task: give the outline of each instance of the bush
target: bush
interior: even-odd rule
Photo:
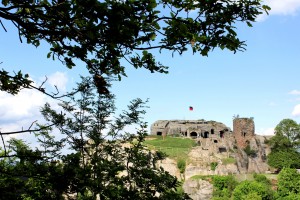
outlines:
[[[201,180],[199,179],[203,180],[206,180],[210,182],[211,180],[212,175],[195,175],[193,176],[189,179],[196,180]]]
[[[186,166],[186,161],[183,159],[179,159],[177,162],[177,166],[180,171],[180,173],[184,173]]]
[[[233,194],[233,200],[248,200],[250,196],[253,200],[263,199],[261,200],[268,200],[273,199],[273,193],[270,187],[262,183],[255,181],[249,181],[247,180],[242,182],[234,189]]]
[[[271,181],[264,175],[260,174],[255,174],[257,173],[253,174],[253,177],[255,181],[266,184],[267,185],[271,185]]]
[[[213,193],[214,199],[221,198],[226,199],[230,198],[233,191],[238,183],[232,175],[228,175],[230,176],[213,176],[213,183],[214,189]]]
[[[299,195],[300,193],[300,175],[297,171],[296,169],[286,168],[285,168],[281,170],[281,171],[278,175],[278,195],[283,198],[284,198],[291,195],[291,194],[295,194]]]
[[[257,155],[257,151],[252,149],[251,148],[249,144],[248,144],[244,150],[247,155],[251,157],[256,157]]]
[[[267,157],[267,161],[269,165],[275,168],[280,169],[285,168],[283,167],[292,168],[299,168],[300,166],[300,153],[292,149],[288,149],[290,150],[272,151]]]
[[[218,164],[218,162],[214,162],[210,163],[211,170],[213,170],[213,172],[216,168]]]

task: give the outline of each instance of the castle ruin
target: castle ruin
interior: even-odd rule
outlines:
[[[233,131],[234,137],[236,140],[237,146],[241,148],[245,148],[249,143],[249,142],[255,135],[255,127],[254,122],[252,118],[235,118],[233,121]]]
[[[236,141],[237,146],[241,148],[245,148],[249,143],[249,142],[255,135],[255,129],[254,122],[252,118],[235,118],[233,121],[233,131],[228,127],[221,122],[201,120],[159,120],[155,122],[151,125],[151,135],[164,135],[177,136],[190,137],[194,139],[203,139],[210,138],[214,143],[218,143],[219,139],[233,137]]]

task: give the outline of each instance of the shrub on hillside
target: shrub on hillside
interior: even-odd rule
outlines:
[[[254,199],[268,200],[273,199],[273,192],[271,189],[271,187],[263,183],[255,181],[249,181],[247,180],[242,182],[234,189],[233,194],[233,200],[248,200],[249,198],[249,196],[254,197]]]
[[[259,174],[254,173],[253,176],[254,180],[258,182],[263,183],[267,185],[271,185],[271,182],[265,175]]]
[[[183,159],[179,159],[177,162],[177,166],[180,171],[180,173],[184,173],[186,166],[186,161]]]
[[[213,194],[214,200],[219,199],[221,199],[220,198],[224,200],[230,198],[233,191],[238,183],[232,175],[228,175],[230,176],[213,176],[212,181],[213,179],[213,183],[214,189]]]
[[[256,157],[257,155],[257,151],[252,149],[251,148],[249,144],[248,144],[244,150],[247,155],[251,157]]]
[[[214,171],[218,165],[218,162],[213,162],[211,163],[210,164],[211,170],[213,170]]]

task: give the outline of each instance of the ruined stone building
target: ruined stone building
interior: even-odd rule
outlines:
[[[219,122],[212,121],[198,120],[159,120],[152,124],[151,129],[151,134],[154,135],[170,135],[183,136],[195,138],[200,138],[219,137],[221,138],[225,136],[223,135],[231,132],[230,128]]]
[[[203,141],[202,139],[208,138],[215,143],[219,143],[220,139],[224,138],[231,139],[235,139],[236,145],[241,148],[245,148],[249,142],[255,135],[255,128],[253,119],[249,118],[235,118],[233,121],[233,131],[228,127],[221,122],[200,120],[159,120],[155,122],[151,126],[151,135],[164,135],[179,136],[190,137],[194,139],[200,139]]]
[[[233,121],[233,129],[234,137],[236,141],[238,147],[243,148],[244,148],[248,145],[250,140],[255,136],[255,127],[254,122],[252,118],[235,118]]]
[[[166,135],[180,137],[190,137],[194,139],[197,144],[187,156],[189,157],[189,162],[184,173],[186,178],[196,175],[210,175],[219,174],[224,175],[228,174],[251,173],[264,173],[270,169],[266,161],[266,157],[270,151],[270,147],[265,142],[269,137],[256,135],[254,122],[252,118],[240,118],[238,117],[233,119],[233,130],[232,130],[221,122],[201,120],[159,120],[154,122],[151,126],[151,135]],[[210,169],[210,164],[213,162],[218,163],[218,167],[214,171]],[[228,164],[223,161],[229,158],[234,159],[234,163]],[[251,151],[251,154],[247,154]]]

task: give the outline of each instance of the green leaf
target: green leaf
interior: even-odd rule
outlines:
[[[49,52],[47,55],[47,58],[50,58],[52,53],[53,52]]]

